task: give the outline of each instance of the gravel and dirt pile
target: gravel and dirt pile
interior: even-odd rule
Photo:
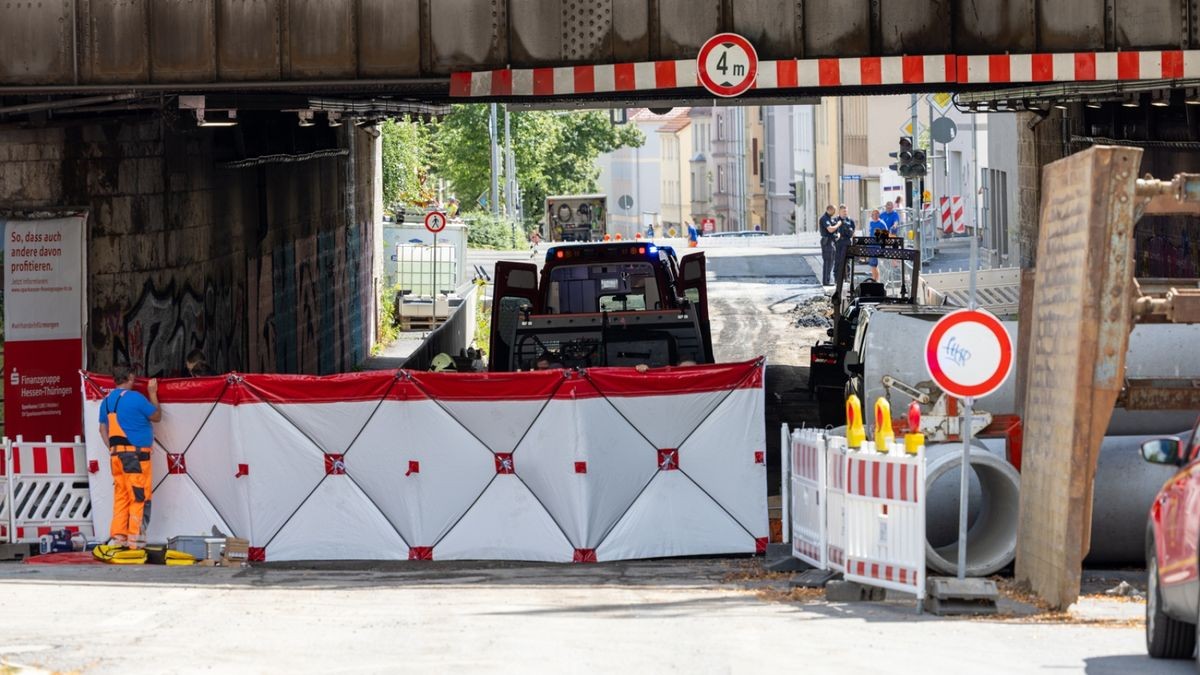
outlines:
[[[794,324],[799,327],[820,328],[828,328],[833,326],[830,316],[830,303],[827,297],[821,295],[808,298],[798,303],[791,311]]]

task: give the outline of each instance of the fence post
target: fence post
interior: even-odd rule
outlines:
[[[6,538],[8,543],[15,543],[15,508],[14,501],[15,497],[14,490],[15,477],[13,473],[13,465],[12,456],[14,451],[12,440],[5,436],[3,440],[4,465],[6,481],[6,508],[7,514],[6,519]]]
[[[790,488],[791,476],[790,466],[791,446],[791,438],[787,423],[782,423],[781,428],[780,463],[781,474],[780,483],[781,518],[781,544],[791,544]]]

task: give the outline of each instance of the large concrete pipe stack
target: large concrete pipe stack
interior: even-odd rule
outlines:
[[[1130,411],[1116,409],[1101,450],[1094,495],[1090,564],[1135,564],[1142,563],[1146,514],[1157,490],[1170,475],[1170,469],[1141,462],[1137,446],[1150,436],[1175,435],[1194,424],[1197,411]],[[968,535],[968,574],[985,575],[997,572],[1011,563],[1015,554],[1020,477],[1004,458],[1003,443],[987,440],[972,451],[971,523]],[[882,376],[887,375],[912,386],[930,380],[925,370],[923,349],[927,335],[942,313],[877,311],[870,315],[863,352],[863,400],[870,401],[889,394],[882,385]],[[932,443],[927,447],[928,535],[928,565],[942,573],[953,574],[956,560],[959,471],[962,443]],[[1200,326],[1138,325],[1131,335],[1127,364],[1127,378],[1200,377],[1200,358],[1190,357],[1200,337]],[[976,409],[996,414],[1015,413],[1016,377],[1011,377],[996,393],[977,402]],[[895,408],[907,402],[894,390],[889,397]],[[1004,322],[1015,342],[1017,334],[1016,322]]]

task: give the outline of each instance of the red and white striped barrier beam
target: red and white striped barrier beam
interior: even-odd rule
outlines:
[[[85,447],[78,437],[74,442],[29,441],[19,437],[14,441],[5,439],[5,462],[0,462],[0,486],[5,492],[0,497],[0,535],[13,543],[31,543],[52,530],[61,529],[92,535],[91,500],[86,484],[88,474]]]
[[[1120,52],[1085,52],[1050,54],[950,55],[793,59],[760,62],[754,89],[823,88],[899,85],[1003,84],[1069,82],[1167,80],[1200,78],[1200,49]],[[452,73],[450,84],[451,98],[495,97],[546,97],[668,90],[700,86],[693,58],[665,61],[523,69],[506,69]]]
[[[940,209],[942,230],[947,233],[956,233],[960,234],[965,233],[966,229],[965,209],[962,196],[940,197]]]
[[[498,374],[452,374],[398,371],[348,374],[328,377],[252,375],[162,381],[159,392],[164,420],[155,426],[153,515],[147,535],[154,540],[213,528],[250,540],[252,560],[425,559],[526,560],[572,562],[765,551],[768,534],[761,361],[636,373],[632,368]],[[104,461],[92,480],[95,525],[103,535],[111,510],[111,481]],[[85,375],[85,411],[95,418],[107,380]],[[87,443],[89,458],[103,458],[106,449],[90,428]]]

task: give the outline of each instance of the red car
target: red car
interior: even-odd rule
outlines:
[[[1200,569],[1197,564],[1200,545],[1200,419],[1188,442],[1172,437],[1149,440],[1141,446],[1142,457],[1149,462],[1176,466],[1180,469],[1160,490],[1149,514],[1146,555],[1148,577],[1146,635],[1148,653],[1155,658],[1191,658],[1195,653],[1200,625]]]

